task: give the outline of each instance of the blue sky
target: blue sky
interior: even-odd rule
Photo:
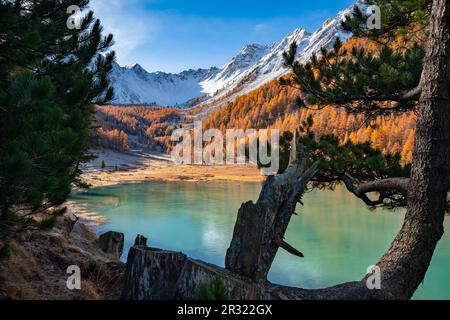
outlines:
[[[137,62],[149,71],[179,72],[191,68],[205,68],[224,65],[247,43],[258,43],[265,44],[279,41],[296,28],[302,27],[310,31],[317,29],[327,18],[332,17],[355,2],[354,0],[286,0],[282,1],[254,0],[143,0],[91,0],[91,8],[97,17],[101,19],[106,31],[114,34],[116,42],[115,48],[119,64],[124,65]]]

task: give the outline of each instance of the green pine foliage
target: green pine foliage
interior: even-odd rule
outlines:
[[[299,107],[312,106],[320,108],[330,105],[344,108],[348,112],[357,114],[362,113],[372,117],[399,112],[410,111],[418,101],[401,98],[419,84],[422,71],[422,62],[425,52],[422,46],[417,43],[408,48],[395,50],[387,46],[381,47],[377,53],[369,52],[363,48],[354,47],[349,51],[343,47],[341,42],[338,38],[332,50],[328,51],[323,49],[320,57],[314,55],[309,63],[302,64],[295,60],[297,49],[297,44],[293,43],[289,52],[284,53],[285,65],[293,70],[295,77],[291,78],[284,78],[280,80],[282,84],[297,86],[305,93],[305,97],[299,99]],[[381,103],[387,101],[391,103],[382,107]]]
[[[381,10],[381,29],[367,29],[368,15],[356,6],[353,13],[342,24],[342,28],[353,33],[352,45],[344,44],[338,39],[330,50],[323,48],[318,56],[314,55],[309,63],[301,64],[296,60],[297,44],[292,43],[289,51],[284,53],[284,63],[293,71],[294,77],[280,79],[281,84],[295,87],[300,90],[298,104],[300,108],[320,109],[328,106],[345,109],[349,113],[365,115],[368,123],[377,117],[414,111],[420,96],[420,82],[425,54],[424,41],[427,37],[431,0],[365,0],[365,5],[378,5]],[[310,162],[319,162],[318,174],[314,178],[314,187],[333,187],[344,180],[344,176],[351,176],[355,184],[393,177],[409,177],[411,168],[400,166],[400,155],[387,155],[375,149],[367,143],[359,144],[348,142],[342,145],[338,138],[330,135],[317,137],[310,130],[310,124],[304,122],[302,140]],[[399,191],[383,191],[380,195],[384,206],[394,208],[406,205],[406,195]]]
[[[94,111],[93,104],[107,102],[114,94],[108,83],[107,78],[112,66],[114,55],[109,49],[113,43],[112,35],[102,36],[103,31],[99,20],[95,20],[92,12],[87,13],[82,20],[80,29],[71,30],[65,25],[70,15],[65,12],[70,5],[77,5],[82,10],[86,9],[89,1],[83,0],[43,0],[31,1],[0,1],[0,126],[2,130],[0,137],[0,213],[1,217],[18,208],[26,209],[31,212],[63,203],[70,191],[71,184],[82,184],[79,178],[80,172],[80,164],[92,157],[87,152],[90,130],[90,119]]]
[[[229,291],[223,278],[216,276],[212,283],[208,284],[204,283],[200,285],[197,294],[197,300],[204,300],[202,301],[211,300],[219,300],[223,301],[229,299]]]
[[[334,189],[336,185],[342,182],[345,175],[350,175],[356,183],[392,177],[410,177],[411,165],[401,166],[401,154],[385,154],[381,151],[372,147],[369,142],[361,143],[354,143],[350,141],[344,144],[341,144],[338,137],[331,135],[324,135],[320,137],[316,137],[312,130],[313,121],[311,116],[300,126],[301,142],[305,149],[310,164],[318,162],[318,169],[316,174],[312,181],[311,188],[325,189],[324,188]],[[382,203],[377,205],[392,209],[406,206],[406,193],[385,191],[381,196],[384,199]]]
[[[427,0],[363,0],[363,4],[367,6],[376,5],[380,8],[382,29],[367,30],[367,21],[368,17],[367,13],[362,11],[358,6],[355,7],[351,17],[342,22],[343,29],[352,32],[355,37],[367,38],[380,43],[388,43],[395,40],[399,37],[405,37],[409,40],[414,41],[422,41],[426,32],[430,11],[431,1]],[[411,26],[423,26],[414,32],[411,32]]]
[[[282,174],[288,167],[290,159],[291,152],[291,148],[294,135],[290,131],[286,131],[279,137],[279,146],[278,150],[279,160],[279,165],[278,174]],[[259,169],[264,168],[270,168],[271,163],[264,165],[260,162],[259,155],[257,164]],[[267,142],[268,157],[272,154],[272,144],[269,142]],[[246,147],[246,156],[249,157],[248,145]],[[258,147],[259,149],[259,141],[257,141]]]
[[[345,175],[349,175],[353,178],[355,183],[393,177],[409,177],[411,169],[411,165],[402,166],[400,154],[385,154],[380,150],[374,148],[369,142],[361,143],[354,143],[349,141],[344,144],[341,143],[338,137],[331,135],[316,136],[312,129],[313,125],[313,119],[311,115],[305,121],[301,123],[298,129],[297,134],[307,156],[306,166],[318,162],[318,169],[316,174],[308,187],[310,190],[317,189],[329,189],[333,190],[338,184],[342,182]],[[291,152],[291,148],[294,137],[293,133],[287,131],[280,137],[279,150],[280,166],[278,174],[283,173],[287,168],[289,164]],[[375,205],[391,209],[406,206],[406,193],[392,192],[387,191],[382,194],[383,203]],[[258,167],[263,167],[260,163]]]
[[[417,103],[418,95],[411,95],[411,91],[419,85],[425,52],[424,43],[427,33],[427,24],[429,17],[430,1],[424,0],[364,0],[365,5],[378,5],[381,10],[381,29],[367,30],[367,23],[369,16],[356,5],[354,11],[341,25],[344,30],[352,32],[354,38],[364,38],[366,43],[372,42],[376,47],[371,50],[354,47],[350,49],[344,48],[341,42],[338,38],[331,50],[323,48],[319,57],[314,55],[310,62],[303,65],[294,60],[297,49],[297,44],[293,43],[289,51],[284,53],[285,65],[293,70],[295,77],[291,79],[283,79],[282,83],[297,86],[302,90],[305,96],[299,99],[300,106],[315,106],[320,107],[331,105],[344,108],[351,113],[363,113],[372,118],[379,115],[387,115],[398,112],[404,112],[412,110]]]

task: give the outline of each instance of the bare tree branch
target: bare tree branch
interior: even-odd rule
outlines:
[[[347,173],[341,178],[347,189],[347,190],[362,200],[369,206],[377,206],[383,204],[385,198],[382,193],[388,191],[397,191],[401,193],[407,193],[410,178],[390,178],[377,180],[357,185],[352,182],[356,180]],[[379,192],[380,194],[378,200],[371,200],[367,194],[372,192]]]
[[[277,244],[283,249],[289,253],[295,256],[302,258],[304,258],[304,254],[286,242],[285,241],[281,241]]]

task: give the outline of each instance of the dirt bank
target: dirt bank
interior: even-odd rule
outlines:
[[[8,242],[9,252],[9,257],[0,261],[0,298],[6,299],[23,300],[111,300],[119,299],[123,281],[124,264],[102,251],[97,243],[97,236],[87,227],[81,223],[77,223],[69,235],[64,229],[64,217],[59,217],[57,226],[48,231],[38,230],[32,230],[19,233]],[[78,266],[81,271],[81,290],[68,290],[67,281],[71,274],[67,274],[68,266]]]

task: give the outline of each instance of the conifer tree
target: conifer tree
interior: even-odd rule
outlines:
[[[103,36],[103,30],[99,20],[94,19],[93,12],[89,12],[81,17],[79,28],[69,28],[67,22],[70,16],[66,10],[75,4],[84,13],[88,6],[89,0],[38,0],[34,1],[14,0],[1,0],[0,6],[0,131],[0,219],[13,216],[19,209],[23,212],[37,212],[50,207],[62,204],[70,192],[71,184],[82,184],[80,177],[80,164],[90,158],[87,152],[91,118],[94,103],[103,103],[111,99],[113,92],[108,83],[108,77],[115,54],[109,50],[114,41],[112,35]]]
[[[330,154],[336,145],[329,136],[326,141],[312,141],[309,147],[315,161],[319,158],[326,165],[322,170],[328,174],[316,177],[318,184],[342,180],[350,191],[369,204],[374,201],[367,196],[372,192],[379,192],[379,199],[373,203],[383,204],[387,198],[393,206],[404,204],[407,208],[404,225],[389,249],[377,264],[381,271],[382,290],[368,291],[365,287],[365,278],[361,282],[349,283],[321,292],[322,297],[329,294],[333,297],[354,298],[409,299],[423,280],[436,246],[443,233],[443,221],[448,202],[450,167],[450,53],[450,2],[445,0],[366,0],[359,2],[353,13],[343,24],[343,28],[353,33],[354,37],[362,37],[374,44],[375,51],[368,51],[363,48],[353,48],[349,51],[338,39],[331,50],[322,49],[321,56],[313,56],[311,62],[303,65],[295,60],[297,45],[293,43],[289,51],[284,54],[285,64],[293,70],[295,77],[282,80],[282,84],[299,88],[303,95],[299,100],[300,106],[316,110],[328,106],[342,108],[351,113],[364,114],[369,120],[376,117],[415,111],[417,119],[411,172],[406,176],[397,174],[396,162],[387,163],[384,173],[374,171],[381,163],[373,163],[355,176],[348,174],[338,166],[347,161],[347,168],[358,168],[362,160],[367,160],[366,153],[372,153],[370,145],[358,155],[353,148],[340,147],[334,151],[341,158],[329,164]],[[363,5],[377,5],[381,9],[382,29],[367,30],[367,18]]]

